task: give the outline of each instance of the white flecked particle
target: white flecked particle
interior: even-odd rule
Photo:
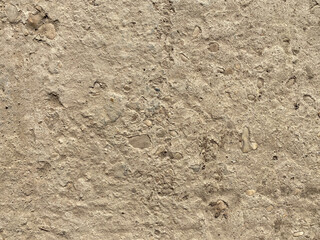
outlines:
[[[300,232],[296,232],[292,235],[295,237],[298,237],[303,235],[305,233],[301,231]]]

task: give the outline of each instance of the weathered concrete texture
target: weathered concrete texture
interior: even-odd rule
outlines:
[[[0,191],[0,239],[11,240],[73,239],[78,240],[147,240],[151,239],[190,240],[241,239],[249,240],[320,239],[320,0],[63,0],[0,0]]]

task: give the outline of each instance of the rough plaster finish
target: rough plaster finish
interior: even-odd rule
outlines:
[[[320,0],[314,0],[63,0],[0,0],[0,191],[0,239],[10,240],[31,239],[121,240],[174,239],[207,240],[224,239],[247,240],[320,239]]]

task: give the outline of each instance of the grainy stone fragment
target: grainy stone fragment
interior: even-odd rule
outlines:
[[[159,129],[156,134],[157,137],[162,138],[166,135],[166,131],[163,129]]]
[[[248,196],[252,196],[257,192],[255,190],[249,189],[251,190],[247,190],[246,193]]]
[[[242,152],[247,153],[251,151],[252,150],[256,150],[258,148],[258,144],[254,142],[251,142],[250,139],[250,132],[248,127],[245,127],[243,130],[241,140],[242,138],[242,146],[241,148]]]
[[[35,29],[38,29],[40,26],[42,22],[43,16],[44,18],[43,14],[39,13],[38,14],[32,15],[31,14],[27,20],[28,25]]]
[[[253,101],[255,100],[255,95],[251,94],[248,94],[247,98],[248,96],[248,100]]]
[[[178,135],[178,133],[176,131],[172,130],[171,129],[170,134],[172,137],[177,137]],[[320,114],[319,112],[319,116],[320,118]]]
[[[130,145],[134,147],[134,148],[138,148],[142,149],[150,147],[151,145],[150,137],[148,135],[144,134],[145,135],[141,135],[130,137],[129,140]]]
[[[294,76],[292,77],[286,82],[286,86],[288,87],[292,87],[296,82],[296,77]]]
[[[23,32],[24,36],[28,36],[29,35],[29,31],[27,29],[23,29]]]
[[[216,206],[217,206],[219,210],[222,210],[220,211],[227,209],[228,207],[226,203],[222,200],[218,200],[216,204]]]
[[[183,158],[183,155],[181,153],[177,152],[173,154],[173,158],[178,160]]]
[[[8,4],[6,8],[7,17],[9,22],[11,23],[15,23],[19,21],[19,12],[16,6],[12,5],[13,4]]]
[[[202,166],[202,164],[193,164],[195,165],[191,165],[190,168],[191,169],[195,172],[199,172]]]
[[[44,24],[39,28],[39,32],[47,37],[47,38],[52,40],[53,39],[56,37],[56,33],[55,26],[51,23],[47,23],[45,24]]]
[[[242,152],[247,153],[251,150],[249,137],[249,130],[246,126],[243,130],[242,135]]]
[[[144,123],[149,127],[153,126],[152,125],[152,121],[148,120],[145,120]]]
[[[105,108],[107,112],[108,121],[107,122],[113,123],[117,121],[122,116],[122,112],[116,107],[118,106],[108,105],[106,106],[105,107]]]
[[[267,207],[267,211],[270,212],[275,208],[271,205]]]
[[[252,149],[255,150],[258,148],[258,144],[255,142],[251,142],[251,144],[250,144]]]
[[[320,6],[318,5],[312,8],[312,12],[315,16],[320,17]]]
[[[263,78],[259,78],[257,82],[257,86],[259,89],[263,87],[264,85],[264,79]]]
[[[192,36],[195,38],[199,36],[200,35],[202,31],[200,27],[199,26],[195,26]]]
[[[233,73],[233,68],[229,67],[227,67],[224,72],[223,74],[226,75],[232,75]]]
[[[219,47],[220,48],[218,43],[216,42],[211,42],[209,45],[208,50],[211,52],[215,52],[219,51]]]
[[[304,234],[304,232],[300,231],[301,232],[296,232],[292,235],[295,237],[303,236]]]
[[[308,78],[310,79],[314,78],[315,75],[311,67],[310,66],[306,66],[306,70],[305,68]]]

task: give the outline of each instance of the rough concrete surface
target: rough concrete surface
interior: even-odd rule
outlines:
[[[0,217],[0,240],[49,240],[64,239],[87,240],[147,240],[151,239],[190,240],[280,240],[291,239],[320,240],[320,0],[53,0],[0,0]]]

